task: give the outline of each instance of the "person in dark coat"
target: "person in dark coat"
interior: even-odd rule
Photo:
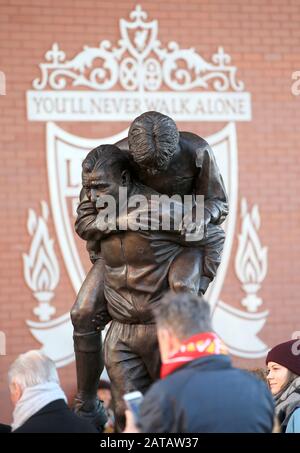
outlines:
[[[0,423],[0,434],[5,433],[10,433],[11,431],[11,427],[9,425],[3,424]]]
[[[210,311],[208,303],[201,298],[187,293],[169,294],[163,298],[160,305],[156,310],[159,343],[162,362],[161,379],[152,385],[141,403],[138,426],[139,431],[146,433],[262,433],[272,432],[274,413],[274,407],[272,396],[265,383],[245,371],[233,367],[225,346],[212,330],[210,320]],[[125,432],[135,432],[135,428],[132,424],[132,414],[127,411],[128,424]]]
[[[75,414],[71,411],[63,399],[58,399],[48,404],[32,416],[20,427],[13,431],[13,433],[96,433],[98,432],[93,425]]]
[[[39,351],[33,350],[19,356],[10,367],[8,375],[11,399],[14,406],[13,419],[11,427],[13,433],[96,433],[98,432],[92,424],[76,415],[68,408],[66,396],[60,386],[57,371],[54,362]]]

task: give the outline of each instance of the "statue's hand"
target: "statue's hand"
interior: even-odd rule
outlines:
[[[204,239],[207,235],[208,224],[209,224],[211,220],[211,216],[210,212],[206,209],[204,209]]]
[[[96,228],[104,234],[108,234],[112,232],[117,230],[115,213],[113,213],[110,217],[106,211],[105,215],[104,212],[100,210],[97,215],[95,222]]]
[[[129,211],[127,215],[127,222],[128,229],[132,231],[143,230],[149,231],[150,230],[154,230],[156,231],[160,229],[161,225],[161,219],[159,213],[159,206],[156,201],[152,200],[147,200],[147,202],[141,204],[134,209]]]
[[[185,236],[185,240],[188,242],[196,242],[201,241],[204,237],[204,222],[202,218],[200,224],[198,224],[195,222],[191,222],[187,224],[183,224],[182,228],[181,229],[181,235]]]
[[[181,235],[185,236],[185,240],[189,242],[197,242],[202,240],[206,238],[209,224],[211,220],[211,216],[210,212],[206,209],[204,209],[204,216],[198,222],[194,221],[188,216],[184,218],[180,229]]]

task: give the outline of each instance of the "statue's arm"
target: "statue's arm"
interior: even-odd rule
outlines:
[[[87,241],[97,241],[101,240],[104,236],[106,237],[109,231],[104,232],[100,231],[96,221],[97,215],[97,211],[86,195],[84,187],[82,188],[80,194],[80,201],[77,210],[77,217],[75,223],[75,229],[78,235],[83,239]],[[127,137],[114,144],[122,150],[128,150],[128,139]]]
[[[77,209],[77,217],[75,223],[75,230],[79,236],[83,239],[87,241],[97,241],[101,240],[103,236],[103,232],[98,229],[96,224],[97,212],[92,202],[88,198],[85,193],[84,189],[82,189],[80,195],[80,202]]]
[[[197,169],[197,174],[195,182],[195,194],[204,195],[204,206],[211,218],[211,223],[217,224],[221,224],[225,219],[228,214],[228,199],[223,180],[213,152],[208,143],[202,138],[193,133],[183,132],[181,134],[183,141],[195,150],[195,161]],[[128,150],[128,136],[115,144],[117,146],[122,150]]]
[[[195,194],[204,195],[204,205],[205,215],[209,215],[211,224],[221,224],[225,219],[229,212],[228,199],[223,180],[211,147],[204,141],[206,145],[196,149],[196,166],[198,169],[198,173],[195,182]]]
[[[153,214],[150,231],[154,231],[157,230],[165,233],[170,241],[186,247],[196,247],[203,245],[204,231],[204,224],[197,225],[193,220],[192,211],[184,216],[185,211],[183,202],[178,200],[172,203],[172,210],[168,209],[168,206],[163,204],[158,205],[156,202],[151,202],[150,206]],[[160,215],[157,215],[158,211]]]

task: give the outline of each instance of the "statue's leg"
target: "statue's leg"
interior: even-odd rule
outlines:
[[[98,428],[106,423],[106,416],[103,408],[97,397],[97,390],[100,376],[104,366],[103,361],[101,332],[110,318],[107,312],[103,291],[103,264],[102,260],[97,260],[88,274],[79,292],[75,303],[71,312],[71,317],[74,328],[74,347],[76,360],[77,380],[77,393],[74,404],[74,409],[76,413],[91,420]]]
[[[182,251],[176,257],[170,267],[168,276],[169,286],[171,290],[177,293],[183,291],[195,294],[198,294],[200,289],[200,283],[203,265],[203,249],[200,247],[184,247]]]
[[[160,362],[156,331],[156,326],[153,324],[149,325],[139,324],[124,324],[113,320],[105,339],[105,362],[108,374],[111,381],[111,388],[116,430],[120,432],[124,429],[125,423],[125,412],[126,406],[122,396],[126,393],[138,390],[144,393],[159,375],[160,366]],[[147,358],[147,366],[145,363],[145,358]]]
[[[224,231],[220,229],[220,233],[216,234],[214,238],[206,241],[207,242],[204,246],[203,272],[201,279],[200,288],[203,294],[204,294],[208,287],[215,277],[219,266],[221,262],[223,248],[225,239],[225,235]]]
[[[151,384],[160,378],[161,361],[158,342],[157,335],[157,329],[156,324],[146,325],[140,324],[138,330],[139,328],[139,337],[142,339],[137,342],[137,351],[146,367],[149,375],[151,379]],[[148,388],[149,384],[143,389],[144,393]]]

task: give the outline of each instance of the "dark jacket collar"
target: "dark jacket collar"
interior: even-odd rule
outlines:
[[[64,410],[68,409],[68,407],[64,400],[63,399],[60,399],[53,401],[48,404],[41,409],[32,416],[33,417],[43,414]]]

